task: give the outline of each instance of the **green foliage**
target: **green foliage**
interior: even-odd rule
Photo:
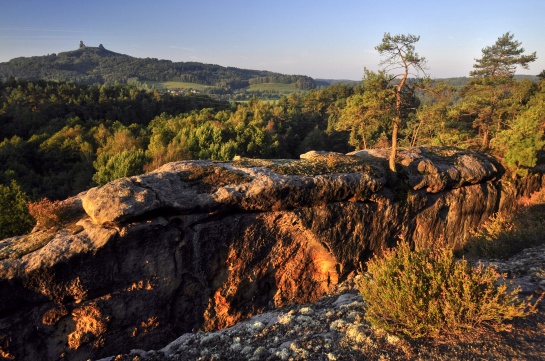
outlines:
[[[386,57],[381,61],[381,65],[385,66],[387,70],[393,67],[402,67],[413,68],[417,71],[423,71],[425,64],[425,58],[419,55],[415,50],[414,44],[420,40],[420,37],[412,34],[402,34],[392,35],[389,33],[385,33],[381,43],[374,48],[379,52],[379,54]]]
[[[381,71],[377,73],[365,69],[365,74],[363,80],[363,92],[355,94],[346,99],[346,103],[340,114],[339,120],[335,125],[336,130],[346,130],[350,131],[350,136],[349,143],[358,149],[367,149],[368,145],[373,146],[383,132],[388,132],[391,128],[391,123],[396,114],[395,109],[395,94],[389,85],[389,78],[386,73]]]
[[[474,78],[462,91],[463,102],[461,107],[465,113],[470,115],[473,120],[474,127],[478,128],[482,136],[481,149],[488,150],[491,140],[497,132],[503,128],[502,122],[510,118],[509,115],[517,112],[512,107],[518,103],[522,105],[522,99],[512,96],[512,92],[515,87],[514,74],[518,64],[528,70],[528,64],[536,60],[536,52],[529,55],[523,55],[525,50],[519,46],[522,44],[514,39],[514,35],[508,32],[496,40],[496,44],[482,49],[483,57],[476,60],[474,66],[475,70],[469,73]]]
[[[513,79],[501,77],[499,78],[473,78],[461,91],[462,102],[459,105],[459,111],[471,121],[473,128],[476,128],[482,138],[481,147],[484,151],[490,147],[490,141],[501,127],[501,122],[508,117],[507,111],[512,104],[512,100],[510,91],[514,83]]]
[[[471,266],[464,260],[455,260],[451,249],[446,248],[411,250],[407,242],[401,242],[397,248],[384,251],[383,255],[375,257],[368,262],[368,272],[358,285],[366,304],[366,319],[375,327],[397,334],[403,334],[412,338],[449,336],[462,337],[482,327],[490,327],[497,331],[508,331],[512,328],[506,321],[525,316],[536,311],[538,300],[532,304],[530,299],[520,300],[518,296],[520,289],[509,291],[506,280],[492,268],[483,265]]]
[[[394,80],[384,71],[376,73],[366,71],[363,83],[357,86],[341,84],[282,97],[276,102],[266,102],[253,98],[242,104],[228,104],[203,96],[173,96],[155,91],[146,91],[130,86],[89,86],[41,81],[17,81],[12,79],[0,84],[0,183],[7,184],[14,178],[25,193],[34,198],[62,199],[88,189],[94,181],[105,182],[114,178],[157,168],[166,162],[191,159],[231,160],[235,156],[265,158],[295,158],[309,150],[327,150],[345,153],[356,148],[391,146],[386,134],[392,134],[394,123],[399,125],[399,145],[436,145],[466,147],[474,146],[477,135],[474,125],[490,108],[479,99],[490,95],[489,89],[472,99],[450,87],[436,83],[427,86],[427,92],[415,91],[421,85],[409,78],[401,93],[396,90],[400,80]],[[490,130],[491,134],[503,136],[502,130],[509,130],[519,137],[527,132],[521,124],[538,123],[530,147],[536,151],[541,143],[539,135],[543,129],[543,88],[527,80],[513,83],[502,95],[503,101],[495,103],[495,115],[499,121]],[[520,157],[528,146],[528,136],[520,144],[512,134],[505,134],[505,149],[494,146],[496,154]],[[530,161],[514,159],[521,170],[532,165]],[[116,165],[114,161],[125,151],[123,165]],[[144,151],[145,157],[135,157],[135,150]],[[472,108],[483,112],[469,113]],[[515,151],[508,153],[512,143]],[[474,79],[475,83],[489,80]],[[138,164],[130,167],[126,162]]]
[[[392,172],[396,172],[395,159],[397,150],[398,136],[399,130],[408,119],[415,108],[414,87],[408,81],[410,75],[425,73],[426,62],[425,58],[416,53],[414,44],[419,41],[420,37],[410,34],[400,34],[392,36],[390,33],[385,33],[381,43],[375,48],[383,58],[380,63],[385,73],[393,70],[394,74],[389,76],[389,82],[394,90],[395,100],[395,115],[391,120],[392,124],[391,139],[391,150],[389,158],[389,167]]]
[[[417,146],[451,146],[464,147],[467,139],[472,137],[471,131],[463,127],[464,124],[456,121],[456,114],[452,106],[456,99],[456,88],[443,81],[432,81],[427,78],[425,82],[421,87],[426,90],[419,92],[420,105],[413,117],[411,117],[407,123],[406,134],[408,145],[412,147]]]
[[[535,52],[529,55],[522,55],[525,51],[524,48],[520,47],[521,43],[513,39],[515,35],[508,32],[499,37],[494,45],[486,47],[482,49],[483,57],[477,60],[473,67],[477,69],[469,73],[473,77],[513,77],[517,66],[520,65],[523,69],[528,69],[528,64],[536,60],[537,57]]]
[[[544,131],[539,122],[539,117],[534,107],[509,122],[509,128],[498,133],[492,143],[493,148],[500,151],[504,156],[504,163],[512,170],[522,177],[528,175],[528,170],[536,165],[538,152],[542,150],[545,145],[544,135]]]
[[[148,160],[143,149],[138,149],[136,150],[128,150],[118,153],[112,155],[107,153],[101,153],[93,164],[97,172],[93,176],[93,180],[96,184],[101,185],[105,184],[113,180],[125,177],[141,174],[144,172],[144,166]]]
[[[150,58],[137,58],[107,50],[102,47],[85,47],[77,50],[44,56],[24,57],[17,58],[5,63],[0,63],[0,80],[7,80],[11,77],[30,80],[47,80],[85,84],[137,84],[151,81],[160,82],[177,82],[194,83],[212,86],[229,90],[233,90],[246,87],[250,84],[269,83],[287,83],[292,84],[298,89],[310,90],[316,87],[315,81],[308,76],[296,75],[285,75],[268,71],[260,71],[193,62],[175,62]]]
[[[34,222],[32,218],[29,214],[27,206],[28,198],[16,182],[12,180],[9,186],[7,186],[0,184],[0,239],[1,239],[24,234],[30,231],[34,225]]]
[[[99,153],[126,150],[123,135],[115,133],[124,126],[138,142],[133,142],[137,147],[145,150],[148,140],[146,125],[163,111],[174,116],[187,111],[209,107],[215,111],[229,108],[228,103],[216,101],[207,96],[173,96],[142,90],[129,86],[91,86],[41,81],[17,81],[13,79],[0,84],[0,183],[7,184],[14,178],[26,193],[34,198],[62,199],[80,192],[90,187],[92,183],[93,169],[92,165]]]
[[[0,139],[9,138],[16,135],[26,139],[33,134],[54,133],[66,126],[69,120],[77,119],[82,126],[97,125],[107,120],[119,122],[127,126],[134,123],[147,125],[154,117],[164,112],[175,115],[197,109],[207,108],[224,109],[229,107],[228,103],[218,101],[204,95],[176,96],[138,89],[132,86],[101,86],[95,85],[91,86],[66,83],[47,82],[42,80],[36,81],[13,81],[0,84]]]

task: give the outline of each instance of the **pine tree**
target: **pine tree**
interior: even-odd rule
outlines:
[[[410,75],[418,75],[425,72],[426,59],[415,52],[415,43],[419,41],[420,37],[411,34],[405,35],[397,35],[393,36],[388,33],[385,33],[381,44],[375,48],[381,56],[385,56],[380,65],[384,66],[385,72],[394,71],[390,78],[390,81],[394,87],[396,102],[395,101],[396,114],[392,120],[391,154],[389,160],[389,166],[391,171],[395,172],[395,158],[397,150],[397,142],[399,129],[406,116],[407,105],[406,98],[406,92],[412,92],[411,86],[408,81]]]

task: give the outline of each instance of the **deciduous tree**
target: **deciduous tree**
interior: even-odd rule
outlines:
[[[396,101],[394,93],[389,85],[390,80],[388,75],[382,71],[375,73],[365,68],[365,74],[363,80],[363,92],[355,94],[346,99],[346,103],[335,126],[336,130],[346,130],[350,131],[350,135],[349,144],[356,147],[356,149],[367,149],[370,141],[379,137],[382,131],[389,129],[390,120],[395,117],[396,113],[395,105]]]

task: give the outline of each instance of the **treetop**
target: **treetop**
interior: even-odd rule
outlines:
[[[521,42],[514,40],[514,34],[507,32],[498,38],[495,44],[482,49],[483,58],[475,59],[476,63],[472,66],[476,69],[470,72],[470,76],[475,77],[504,77],[511,78],[515,75],[516,67],[520,65],[524,69],[529,69],[529,64],[537,59],[536,52],[524,56],[525,49],[521,47]]]

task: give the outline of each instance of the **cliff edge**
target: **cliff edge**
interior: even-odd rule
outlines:
[[[523,190],[510,181],[502,180],[503,168],[494,159],[483,154],[447,148],[415,148],[400,151],[397,161],[400,171],[395,175],[389,174],[385,155],[380,149],[345,154],[313,152],[302,155],[300,160],[271,160],[237,159],[231,162],[189,161],[170,163],[148,174],[118,180],[90,190],[65,201],[65,223],[57,229],[38,229],[30,234],[0,241],[0,356],[11,359],[55,360],[82,360],[126,352],[133,348],[154,349],[185,332],[223,328],[268,309],[294,303],[312,302],[331,291],[337,284],[364,269],[366,260],[380,248],[393,245],[399,239],[409,239],[417,246],[446,242],[461,244],[475,228],[499,209],[510,207],[521,193],[528,193],[543,186],[540,176],[527,180]]]

